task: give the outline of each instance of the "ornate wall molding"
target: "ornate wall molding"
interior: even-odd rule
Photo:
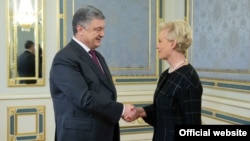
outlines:
[[[103,38],[102,45],[98,49],[106,59],[116,84],[141,83],[149,83],[156,82],[158,77],[162,70],[162,66],[158,58],[156,50],[158,22],[163,18],[163,0],[156,1],[154,0],[125,0],[127,1],[119,0],[110,0],[108,5],[106,1],[86,0],[85,1],[79,0],[59,0],[59,4],[60,6],[58,15],[60,28],[60,49],[72,38],[72,27],[71,23],[74,11],[79,8],[84,4],[93,5],[102,10],[106,18],[105,38]]]
[[[250,61],[249,63],[250,58],[249,54],[250,50],[249,44],[250,34],[250,18],[249,20],[250,12],[250,4],[249,0],[242,0],[239,2],[232,0],[193,0],[186,0],[186,13],[188,22],[190,23],[193,29],[193,33],[194,37],[193,44],[188,53],[188,58],[197,70],[201,78],[204,85],[219,88],[231,89],[249,92],[250,88]]]
[[[8,134],[8,141],[24,140],[28,141],[37,140],[41,141],[45,141],[45,106],[39,106],[30,106],[26,107],[22,106],[12,106],[7,108],[8,110],[7,116],[8,120],[8,130],[7,128]]]

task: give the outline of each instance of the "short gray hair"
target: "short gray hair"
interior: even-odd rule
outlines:
[[[105,18],[104,13],[103,15],[102,11],[95,7],[90,5],[85,5],[83,6],[76,11],[73,17],[72,23],[73,31],[74,36],[77,32],[76,26],[79,25],[83,26],[85,29],[88,24],[88,23],[94,19],[99,19],[104,20]]]

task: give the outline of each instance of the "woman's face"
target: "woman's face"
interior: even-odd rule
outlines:
[[[171,52],[173,45],[173,41],[171,40],[166,39],[168,32],[167,34],[167,30],[164,30],[159,33],[157,48],[159,56],[159,59],[167,60],[167,59],[169,56]]]

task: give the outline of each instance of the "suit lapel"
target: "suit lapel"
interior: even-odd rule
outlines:
[[[105,83],[110,86],[111,86],[114,91],[115,89],[112,78],[112,76],[106,63],[104,59],[99,52],[96,51],[97,56],[99,60],[105,74],[100,74],[103,75],[105,78]],[[107,82],[108,80],[108,84]],[[116,100],[116,97],[115,98]]]
[[[156,90],[154,96],[154,101],[155,99],[156,98],[158,94],[161,89],[161,88],[168,76],[169,75],[167,71],[166,71],[162,73],[159,79]]]
[[[95,72],[98,77],[104,85],[110,89],[111,91],[115,92],[115,89],[113,84],[111,75],[107,66],[105,62],[103,57],[99,54],[99,52],[95,51],[97,52],[97,56],[100,62],[105,73],[104,75],[103,73],[93,61],[88,53],[77,43],[73,40],[70,42],[73,43],[77,48],[81,50],[80,52],[79,50],[79,53],[81,57],[83,60],[84,61],[92,68],[93,72]]]

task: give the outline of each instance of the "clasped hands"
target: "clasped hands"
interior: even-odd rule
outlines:
[[[146,113],[142,107],[136,107],[132,104],[125,104],[124,107],[125,109],[123,115],[122,114],[122,119],[128,122],[131,122],[137,119],[138,118],[142,117],[146,117]]]

